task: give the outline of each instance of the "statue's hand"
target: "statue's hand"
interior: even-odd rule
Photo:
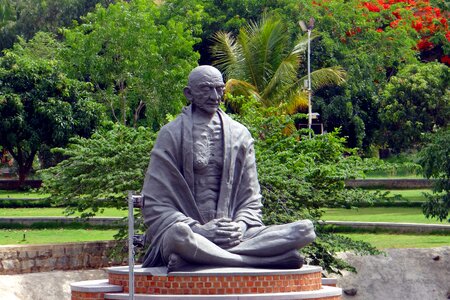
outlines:
[[[229,219],[226,219],[218,222],[219,228],[217,232],[219,236],[214,242],[223,248],[230,248],[239,245],[242,239],[243,235],[243,229],[241,225],[236,222],[234,222]]]
[[[192,228],[194,232],[201,235],[223,248],[229,248],[237,245],[241,242],[242,234],[241,226],[237,223],[230,220],[232,219],[224,218],[215,219],[203,225],[197,225]]]

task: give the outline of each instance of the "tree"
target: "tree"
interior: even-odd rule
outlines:
[[[266,107],[271,106],[281,107],[283,111],[294,113],[301,107],[307,107],[307,93],[303,88],[303,83],[306,77],[298,78],[301,54],[305,49],[305,40],[300,41],[293,48],[289,47],[289,37],[286,26],[280,18],[273,16],[263,16],[259,23],[250,23],[241,29],[237,38],[233,38],[231,34],[222,32],[217,33],[214,38],[216,42],[212,48],[215,65],[222,70],[227,78],[226,91],[234,95],[253,96]],[[339,66],[325,69],[316,70],[311,74],[312,80],[312,85],[315,90],[327,85],[344,83],[344,72]]]
[[[57,33],[58,29],[63,26],[69,26],[73,20],[79,20],[79,17],[94,9],[96,4],[108,5],[112,1],[108,0],[0,0],[0,51],[12,47],[13,43],[17,40],[17,36],[21,36],[26,40],[30,39],[39,31],[43,31]]]
[[[429,142],[419,153],[419,163],[422,167],[426,177],[436,179],[433,188],[433,194],[426,194],[427,202],[422,205],[423,211],[427,218],[433,217],[438,219],[441,221],[445,220],[448,216],[450,208],[450,128],[444,128],[432,135]],[[450,223],[450,218],[448,220]]]
[[[61,46],[51,35],[39,32],[33,40],[26,42],[22,39],[10,50],[6,50],[0,60],[0,143],[14,158],[18,165],[19,180],[21,185],[31,169],[36,153],[45,145],[51,147],[65,145],[70,137],[74,135],[88,136],[101,119],[100,107],[92,101],[89,85],[69,78],[62,72],[59,61],[54,58],[57,51]]]
[[[68,74],[80,80],[90,82],[94,85],[96,100],[109,108],[111,119],[129,125],[147,125],[157,129],[164,123],[166,114],[174,114],[179,112],[184,103],[184,98],[181,92],[185,84],[188,73],[197,64],[198,54],[191,50],[195,42],[186,23],[176,22],[172,19],[162,20],[160,16],[160,7],[148,0],[137,0],[135,1],[120,1],[105,8],[98,6],[96,10],[84,17],[78,26],[64,31],[65,41],[68,47],[63,56],[67,64]]]
[[[316,222],[322,217],[324,207],[345,207],[349,208],[357,204],[372,201],[373,195],[364,191],[345,188],[344,180],[361,176],[365,170],[374,168],[376,164],[371,160],[364,160],[357,156],[355,150],[346,148],[345,143],[345,138],[339,137],[338,131],[321,135],[314,135],[310,139],[305,131],[295,131],[290,135],[284,134],[283,129],[294,120],[295,116],[286,115],[284,116],[274,113],[275,108],[264,109],[252,100],[243,105],[242,112],[234,117],[247,126],[255,140],[255,150],[258,172],[258,177],[263,198],[263,219],[266,224],[276,224],[285,223],[307,218],[315,222],[318,237],[314,243],[302,250],[307,259],[313,264],[320,265],[329,272],[338,272],[343,269],[353,269],[349,265],[334,256],[337,251],[354,251],[360,254],[376,253],[375,249],[367,244],[353,241],[345,237],[330,233]]]
[[[403,23],[394,28],[389,26],[395,17],[393,13],[395,5],[388,11],[381,13],[370,12],[360,0],[347,1],[339,0],[337,1],[315,1],[310,5],[305,7],[304,14],[313,16],[316,20],[316,27],[320,34],[320,38],[313,46],[312,55],[313,69],[331,65],[341,65],[348,73],[346,84],[340,87],[323,90],[316,93],[314,100],[316,110],[321,114],[326,129],[330,131],[338,127],[342,128],[342,134],[349,137],[349,146],[362,148],[366,150],[375,143],[375,134],[378,127],[379,94],[392,76],[407,63],[417,63],[417,52],[414,48],[416,43],[415,32],[410,26]]]
[[[66,207],[66,213],[71,214],[77,211],[82,212],[83,217],[93,216],[104,207],[112,207],[126,210],[127,204],[125,200],[128,190],[137,191],[141,189],[150,154],[156,135],[149,129],[144,127],[132,128],[117,124],[108,124],[96,130],[90,138],[73,137],[67,147],[52,150],[59,153],[68,158],[54,167],[39,171],[43,179],[43,191],[51,194],[51,198],[54,203]]]
[[[281,16],[288,26],[291,34],[295,34],[300,30],[297,24],[298,18],[298,12],[301,11],[303,6],[302,1],[292,0],[223,0],[219,1],[201,0],[165,0],[162,4],[162,8],[166,15],[172,18],[176,16],[184,23],[187,17],[190,19],[193,30],[194,36],[201,39],[195,44],[194,49],[199,52],[201,56],[199,62],[201,64],[211,64],[213,59],[211,55],[210,48],[213,44],[212,38],[216,32],[220,31],[229,32],[236,36],[239,32],[239,30],[249,22],[253,22],[259,19],[266,12],[277,13]]]
[[[450,117],[450,69],[441,63],[427,63],[407,66],[401,70],[396,76],[392,77],[390,81],[387,85],[382,97],[380,113],[380,119],[382,123],[380,131],[380,142],[385,144],[396,152],[411,148],[417,145],[421,141],[423,133],[430,132],[437,128],[444,127],[449,123]]]

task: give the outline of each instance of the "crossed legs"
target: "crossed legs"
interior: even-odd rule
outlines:
[[[300,268],[303,263],[302,259],[296,250],[302,247],[313,241],[315,236],[312,224],[309,220],[304,221],[300,221],[289,224],[271,226],[265,228],[255,236],[230,249],[223,249],[199,234],[194,233],[189,226],[183,223],[174,224],[165,234],[163,241],[163,247],[162,251],[164,258],[168,263],[169,271],[173,271],[181,268],[187,264],[208,265],[212,265],[232,267],[257,267],[280,268]]]

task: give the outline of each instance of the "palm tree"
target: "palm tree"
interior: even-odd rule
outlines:
[[[279,107],[282,112],[294,113],[308,105],[308,92],[302,87],[306,77],[298,78],[301,56],[306,49],[306,39],[300,40],[293,48],[289,50],[289,35],[286,27],[280,18],[273,16],[263,16],[260,22],[251,22],[241,29],[236,39],[230,33],[222,32],[216,33],[213,38],[214,43],[211,48],[214,59],[213,64],[223,71],[228,80],[226,84],[226,92],[235,95],[251,96],[255,98],[264,106],[268,107],[272,106]],[[325,86],[343,84],[346,72],[339,66],[317,70],[311,73],[312,90],[316,91]],[[233,109],[239,110],[240,104],[229,102]]]

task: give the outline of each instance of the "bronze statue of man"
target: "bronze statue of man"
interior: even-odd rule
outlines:
[[[143,267],[161,266],[166,265],[170,271],[179,269],[187,265],[204,265],[232,267],[301,268],[303,261],[297,250],[312,242],[316,238],[311,220],[304,220],[282,225],[265,226],[261,220],[261,197],[256,168],[253,141],[249,132],[243,125],[233,120],[218,107],[223,97],[225,86],[220,72],[212,66],[199,66],[191,72],[184,93],[190,103],[175,120],[162,127],[152,151],[150,162],[143,187],[144,205],[143,213],[145,223],[148,227],[147,235],[151,240],[151,245],[144,259]]]

